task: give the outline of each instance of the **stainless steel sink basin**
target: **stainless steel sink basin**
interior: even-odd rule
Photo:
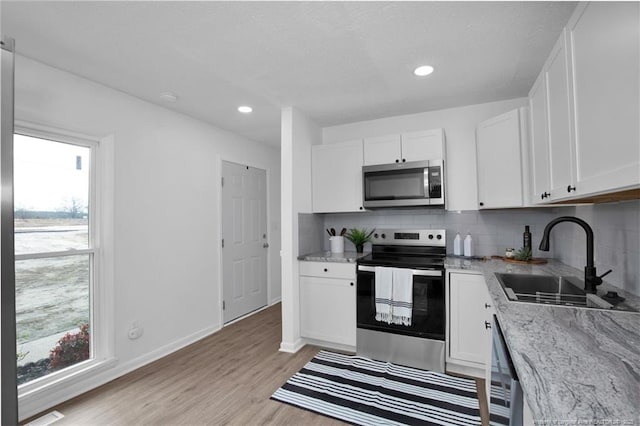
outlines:
[[[497,278],[501,282],[502,286],[511,289],[515,294],[534,295],[541,293],[568,295],[579,295],[583,296],[587,293],[579,287],[582,284],[578,280],[572,277],[565,277],[559,276],[518,274],[504,273],[496,273]]]
[[[545,304],[559,305],[601,309],[634,310],[621,305],[613,305],[594,294],[586,293],[583,289],[583,281],[575,277],[565,276],[538,275],[505,273],[495,273],[497,278],[508,299],[512,301]]]

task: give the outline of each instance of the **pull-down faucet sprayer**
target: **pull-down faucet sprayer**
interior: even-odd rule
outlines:
[[[585,276],[584,280],[585,284],[585,291],[591,293],[596,293],[596,287],[604,282],[601,278],[613,271],[611,269],[600,276],[597,276],[594,264],[594,237],[592,228],[583,220],[575,217],[568,216],[564,216],[555,219],[548,223],[544,230],[542,240],[538,248],[543,251],[549,251],[549,236],[552,228],[557,224],[563,222],[572,222],[577,224],[585,230],[586,234],[586,257]]]

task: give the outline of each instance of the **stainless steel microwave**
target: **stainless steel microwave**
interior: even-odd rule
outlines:
[[[444,171],[444,162],[440,160],[397,163],[367,166],[363,166],[363,204],[365,208],[404,207],[431,206],[444,206],[445,202]]]

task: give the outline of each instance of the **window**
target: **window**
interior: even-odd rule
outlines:
[[[14,136],[14,187],[16,275],[16,313],[18,384],[22,388],[45,381],[48,376],[55,375],[56,379],[96,360],[100,350],[97,319],[99,276],[96,272],[100,270],[99,224],[96,162],[99,142],[45,132],[24,130]]]

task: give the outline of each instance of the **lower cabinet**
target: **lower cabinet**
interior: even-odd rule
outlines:
[[[483,275],[459,272],[449,272],[447,278],[448,309],[447,346],[447,370],[479,377],[484,377],[486,364],[490,362],[491,332],[491,324],[494,311],[491,298],[486,285]]]
[[[331,347],[331,344],[352,346],[356,346],[356,275],[355,264],[346,264],[302,261],[300,265],[300,324],[302,337],[322,341]]]

